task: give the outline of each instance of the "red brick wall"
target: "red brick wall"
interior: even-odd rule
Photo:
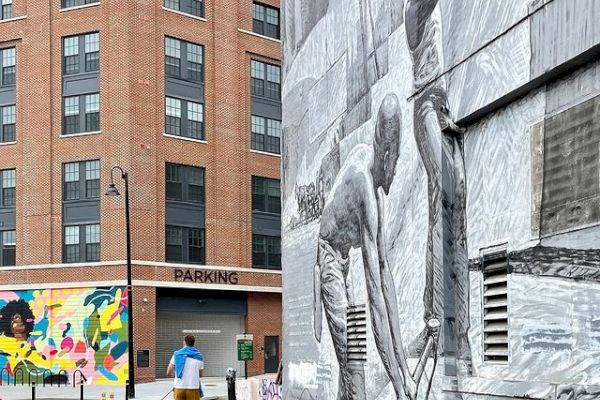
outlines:
[[[150,366],[147,368],[137,368],[137,353],[135,360],[136,364],[135,375],[135,381],[141,383],[154,381],[155,377],[156,334],[155,330],[156,324],[156,288],[145,288],[136,287],[133,292],[134,308],[133,312],[134,318],[134,349],[146,349],[150,350]]]
[[[109,184],[110,167],[117,164],[130,171],[133,259],[164,262],[165,191],[164,184],[164,166],[166,161],[206,167],[206,252],[208,264],[247,267],[251,266],[251,231],[250,176],[255,175],[278,178],[280,173],[280,158],[250,152],[250,56],[277,63],[281,60],[280,43],[244,33],[238,29],[251,30],[251,0],[206,0],[206,22],[163,10],[161,0],[100,1],[99,5],[77,10],[60,11],[60,0],[14,0],[15,16],[27,16],[21,20],[0,24],[0,48],[17,46],[17,144],[0,147],[0,169],[17,168],[17,265],[61,263],[62,256],[62,163],[92,159],[101,159],[101,190]],[[205,114],[206,144],[164,137],[164,35],[205,45]],[[101,135],[61,137],[62,94],[62,36],[92,32],[100,31],[100,111]],[[101,257],[103,261],[125,259],[124,199],[101,197]],[[41,270],[5,275],[7,281],[28,283],[69,281],[98,279],[113,280],[123,276],[123,268],[107,267],[103,272],[82,273],[79,269]],[[279,310],[274,325],[280,324],[280,295],[264,295],[270,300],[264,304],[252,295],[248,327],[260,331],[256,324],[262,312],[259,305]],[[151,322],[146,322],[146,310],[138,329],[153,333]],[[152,288],[135,288],[149,299],[156,299]],[[153,378],[154,369],[151,373],[140,371],[140,377]],[[134,292],[135,306],[150,309],[148,304],[139,305]],[[141,342],[153,347],[151,338],[145,338]],[[279,0],[262,1],[279,7]]]
[[[243,33],[237,29],[251,30],[251,1],[225,0],[206,1],[206,22],[162,10],[161,1],[101,2],[99,6],[59,12],[59,0],[15,0],[15,12],[27,14],[27,19],[0,24],[0,47],[17,46],[17,145],[0,146],[0,169],[17,167],[17,213],[17,262],[21,265],[61,262],[62,228],[61,169],[64,162],[100,158],[102,171],[101,184],[103,189],[109,183],[109,168],[117,163],[130,172],[134,259],[164,261],[164,165],[167,161],[206,167],[206,191],[207,263],[219,265],[249,266],[251,261],[250,175],[280,177],[280,158],[250,152],[250,122],[249,57],[280,63],[280,47],[277,42]],[[164,137],[164,35],[172,36],[204,45],[206,74],[205,101],[206,144]],[[101,135],[61,137],[61,37],[92,31],[100,31],[101,68],[100,73]],[[124,259],[123,198],[101,198],[102,260]]]
[[[282,354],[282,326],[281,322],[282,316],[281,295],[273,293],[248,293],[248,314],[246,322],[246,329],[248,333],[254,335],[254,360],[248,363],[248,376],[264,374],[264,351],[260,349],[264,346],[264,336],[279,336],[279,355],[281,360]]]

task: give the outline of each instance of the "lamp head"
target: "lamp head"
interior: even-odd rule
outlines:
[[[108,188],[105,194],[108,196],[119,196],[120,194],[114,183],[110,183]]]

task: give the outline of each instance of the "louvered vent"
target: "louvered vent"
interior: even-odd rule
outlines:
[[[348,308],[347,323],[348,329],[347,333],[348,353],[348,361],[351,362],[364,363],[367,361],[366,336],[366,309],[365,305],[356,305]]]
[[[484,344],[484,361],[508,362],[508,350],[509,346],[508,335],[508,265],[506,253],[488,259],[483,262],[483,280],[484,288],[483,296]]]

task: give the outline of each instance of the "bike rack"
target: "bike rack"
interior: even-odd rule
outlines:
[[[45,387],[47,382],[50,387],[55,386],[56,379],[56,386],[60,388],[64,380],[64,386],[69,387],[69,375],[67,370],[63,369],[59,370],[57,374],[53,374],[49,369],[28,368],[24,365],[19,365],[12,373],[13,380],[12,384],[16,387],[19,383],[22,387],[28,385],[31,389],[31,399],[36,400],[36,390],[40,376],[42,380],[42,386]],[[72,385],[75,389],[79,384],[80,390],[80,400],[84,400],[84,389],[87,379],[81,370],[78,369],[73,372],[71,379]],[[5,367],[0,370],[0,387],[6,382],[10,386],[11,371]]]
[[[21,386],[25,385],[24,384],[25,375],[24,368],[19,368],[17,367],[14,372],[13,375],[14,378],[13,382],[15,387],[16,387],[18,380],[19,373],[20,373],[21,381]]]
[[[7,381],[10,382],[10,373],[8,369],[8,368],[3,367],[5,368],[0,369],[0,386],[4,385],[3,384],[4,371],[5,372],[6,372]]]
[[[52,374],[51,370],[47,369],[44,369],[44,371],[42,374],[42,386],[45,387],[46,385],[46,373],[50,374],[48,376],[50,379],[50,383],[52,386]]]

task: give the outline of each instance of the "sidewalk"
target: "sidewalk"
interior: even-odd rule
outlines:
[[[161,380],[151,383],[136,385],[136,399],[143,400],[161,400],[172,388],[172,379],[167,380]],[[80,394],[79,387],[75,388],[71,387],[54,387],[40,387],[36,388],[36,400],[80,400]],[[222,400],[227,399],[227,393],[225,377],[220,378],[203,378],[202,380],[205,390],[205,396],[202,400]],[[106,400],[110,400],[108,393],[114,393],[114,400],[125,400],[125,388],[122,386],[86,386],[84,389],[84,400],[100,400],[103,392],[107,393]],[[31,400],[31,389],[26,386],[0,386],[0,400]],[[172,394],[169,394],[164,400],[173,400]]]

